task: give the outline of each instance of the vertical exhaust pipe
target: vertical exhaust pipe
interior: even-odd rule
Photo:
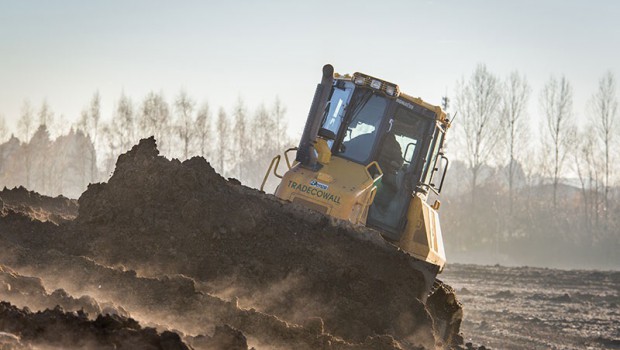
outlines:
[[[296,159],[303,166],[315,170],[317,169],[317,157],[313,148],[313,144],[318,134],[324,112],[334,80],[334,69],[332,65],[326,64],[323,68],[323,74],[321,82],[317,86],[313,100],[298,149]]]

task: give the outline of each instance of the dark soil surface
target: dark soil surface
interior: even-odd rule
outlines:
[[[466,342],[480,343],[499,349],[620,349],[620,271],[589,271],[546,269],[540,268],[466,265],[450,264],[441,277],[455,288],[463,304],[464,317],[462,327]]]
[[[434,349],[437,343],[429,310],[416,298],[422,295],[421,273],[410,267],[411,257],[383,241],[375,231],[351,227],[261,193],[220,177],[203,158],[195,158],[182,162],[160,158],[153,139],[147,139],[119,158],[114,175],[107,183],[91,185],[79,200],[79,214],[75,220],[75,203],[65,198],[47,199],[21,189],[3,191],[0,198],[6,197],[0,218],[0,260],[4,289],[0,289],[0,299],[37,310],[50,309],[59,304],[71,315],[81,309],[93,322],[99,314],[109,314],[124,319],[131,317],[161,332],[170,330],[189,346],[198,349],[246,349],[253,346],[259,349]],[[18,333],[10,333],[33,344],[37,341]]]
[[[43,222],[48,221],[58,224],[66,222],[75,219],[78,213],[78,205],[77,200],[69,199],[65,197],[61,196],[54,198],[43,196],[35,192],[29,191],[23,187],[18,187],[10,190],[5,187],[0,193],[0,210],[5,212],[9,210],[23,213],[35,219]]]
[[[66,313],[59,307],[38,312],[32,312],[28,309],[19,309],[5,302],[0,302],[0,349],[45,348],[98,349],[154,349],[184,350],[190,348],[181,341],[178,334],[167,331],[159,333],[153,328],[142,328],[135,320],[114,314],[100,315],[93,320],[89,319],[86,314],[81,312],[73,313]]]

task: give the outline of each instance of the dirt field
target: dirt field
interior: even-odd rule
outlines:
[[[487,266],[450,264],[441,277],[455,288],[464,306],[464,318],[462,326],[466,342],[471,341],[499,349],[620,349],[620,272],[586,271],[548,269],[524,267],[516,268]]]

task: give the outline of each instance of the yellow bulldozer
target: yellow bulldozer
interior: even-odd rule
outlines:
[[[451,124],[446,114],[441,108],[401,92],[398,85],[361,73],[342,75],[336,73],[330,64],[324,66],[321,83],[317,87],[299,146],[287,150],[284,154],[288,170],[280,176],[277,170],[281,157],[277,156],[272,160],[262,185],[261,190],[272,171],[281,180],[275,192],[278,198],[298,204],[329,216],[377,230],[389,242],[397,246],[412,256],[412,265],[424,275],[425,294],[419,296],[424,302],[441,284],[435,276],[443,270],[446,259],[438,214],[440,203],[438,199],[445,178],[448,161],[443,152],[445,135]],[[441,331],[447,337],[456,318],[460,324],[460,305],[454,300],[451,305],[442,305],[443,311]],[[295,162],[291,162],[288,155],[296,150]]]

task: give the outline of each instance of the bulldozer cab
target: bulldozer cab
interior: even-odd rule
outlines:
[[[273,158],[263,181],[263,186],[272,168],[275,176],[282,179],[274,194],[279,198],[335,218],[376,229],[387,239],[436,272],[441,270],[445,262],[445,254],[438,214],[439,201],[432,205],[427,204],[431,191],[439,195],[448,161],[441,152],[445,133],[451,124],[442,109],[400,92],[397,85],[360,73],[342,76],[334,73],[332,65],[325,65],[321,82],[317,87],[303,133],[298,147],[287,150],[284,155],[288,169],[283,175],[277,173],[280,155]],[[287,153],[296,149],[295,163],[290,164]]]
[[[399,94],[397,86],[357,73],[349,80],[335,79],[322,118],[319,136],[325,138],[333,156],[342,158],[364,165],[376,161],[383,176],[377,183],[377,192],[368,214],[366,225],[378,229],[389,238],[398,240],[406,224],[406,214],[412,194],[426,197],[428,190],[438,192],[441,186],[434,186],[433,179],[438,170],[437,163],[446,128],[438,120],[436,111],[425,107],[421,100],[417,104],[415,99]]]

